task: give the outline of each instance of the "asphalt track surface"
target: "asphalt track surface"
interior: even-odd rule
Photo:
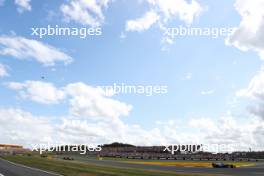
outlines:
[[[0,176],[60,176],[57,174],[48,172],[33,168],[32,168],[17,164],[4,160],[0,159]]]
[[[205,168],[189,167],[185,167],[165,166],[150,165],[134,164],[126,163],[118,161],[108,160],[99,160],[90,159],[85,162],[101,165],[117,167],[134,168],[152,170],[164,171],[168,171],[178,173],[195,174],[199,174],[204,175],[202,174],[213,176],[264,176],[264,163],[259,163],[255,166],[249,167],[233,168],[235,169],[227,168]]]

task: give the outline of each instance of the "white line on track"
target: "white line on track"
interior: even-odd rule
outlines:
[[[23,167],[28,169],[37,171],[45,173],[56,176],[62,176],[62,175],[55,173],[50,172],[39,169],[26,166],[20,164],[14,163],[10,161],[2,159],[0,159],[1,160],[7,162],[11,164],[19,167]],[[0,173],[0,176],[4,176],[5,175],[1,175]]]
[[[0,176],[4,176],[4,175],[0,173]]]

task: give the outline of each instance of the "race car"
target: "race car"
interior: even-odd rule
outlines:
[[[212,167],[215,168],[236,168],[236,166],[232,164],[227,164],[220,162],[215,162],[217,163],[212,163]]]
[[[70,157],[63,157],[63,160],[74,160],[74,158]]]

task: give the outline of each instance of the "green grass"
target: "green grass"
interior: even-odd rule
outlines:
[[[134,164],[151,165],[168,166],[186,167],[199,167],[212,168],[212,162],[208,162],[192,161],[170,161],[166,162],[162,161],[124,161],[127,163]],[[241,162],[224,162],[227,164],[232,164],[236,166],[236,167],[240,167],[253,166],[255,165],[255,163]]]
[[[178,166],[200,167],[204,167],[211,168],[213,162],[222,162],[226,164],[232,164],[236,166],[236,167],[240,167],[255,166],[256,164],[256,162],[249,161],[251,162],[243,161],[219,161],[195,160],[156,160],[138,159],[134,159],[120,158],[116,158],[105,157],[101,158],[104,160],[108,160],[113,161],[126,163],[133,164],[140,164],[151,165],[170,166]],[[89,159],[97,159],[97,157],[88,157],[69,155],[64,155],[66,156],[70,156],[74,158],[75,160],[85,162],[89,161]],[[59,157],[62,158],[65,156],[63,155]]]
[[[67,176],[165,176],[163,175],[170,176],[202,176],[198,174],[197,175],[177,173],[171,172],[167,172],[139,169],[126,168],[116,167],[112,167],[100,165],[84,163],[76,161],[64,161],[38,157],[40,156],[15,156],[10,155],[6,156],[2,156],[2,158],[10,161],[28,166],[45,170],[61,174]],[[205,176],[204,173],[203,176]]]
[[[212,168],[212,163],[215,162],[219,162],[217,161],[211,161],[201,160],[203,161],[197,160],[157,160],[137,159],[117,158],[113,158],[103,157],[100,159],[105,160],[114,161],[123,163],[148,165],[168,166],[188,167],[199,167]],[[256,164],[255,162],[239,161],[219,161],[227,164],[232,164],[236,166],[237,167],[244,167],[255,166]],[[62,159],[64,156],[68,157],[67,156],[73,157],[76,161],[87,162],[91,162],[90,158],[91,160],[98,159],[97,157],[87,157],[70,155],[63,155],[61,156],[57,156],[57,157]]]

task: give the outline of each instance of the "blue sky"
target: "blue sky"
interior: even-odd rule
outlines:
[[[247,111],[251,103],[250,99],[238,97],[236,92],[247,88],[252,79],[261,69],[262,62],[254,47],[248,47],[248,52],[241,51],[234,43],[229,45],[226,44],[227,37],[221,37],[214,39],[204,36],[195,37],[189,36],[174,39],[172,44],[162,42],[164,32],[159,26],[164,15],[158,3],[152,5],[150,1],[107,1],[107,7],[99,6],[100,1],[95,1],[102,11],[104,19],[100,26],[102,30],[102,36],[90,36],[85,39],[71,36],[49,36],[41,39],[31,35],[31,27],[45,27],[49,25],[58,25],[62,27],[91,27],[91,25],[74,19],[64,14],[61,10],[62,5],[68,5],[75,0],[65,1],[38,1],[32,0],[23,5],[6,0],[0,8],[0,37],[21,37],[47,44],[64,53],[73,59],[72,63],[66,65],[62,62],[57,62],[52,66],[47,66],[37,61],[33,57],[18,59],[10,54],[3,54],[3,50],[6,46],[0,41],[0,63],[5,66],[8,76],[0,76],[0,105],[3,117],[6,113],[6,109],[18,109],[24,112],[28,112],[36,116],[52,117],[56,116],[57,120],[49,122],[51,126],[60,122],[62,117],[71,119],[73,115],[69,112],[70,100],[64,97],[57,103],[40,103],[35,101],[28,95],[21,96],[21,92],[27,94],[27,85],[23,85],[25,90],[10,88],[9,83],[14,82],[23,84],[27,81],[36,81],[49,83],[58,89],[74,83],[81,82],[90,86],[99,86],[125,83],[129,85],[163,85],[168,86],[168,94],[150,96],[130,94],[121,94],[111,97],[116,100],[134,106],[126,117],[117,117],[122,123],[128,125],[138,124],[142,130],[151,131],[157,128],[157,121],[165,123],[175,121],[175,128],[180,129],[176,134],[192,133],[195,129],[187,131],[190,121],[201,118],[208,118],[216,123],[224,116],[232,116],[238,123],[243,119],[250,121],[255,118],[262,123],[262,118]],[[196,15],[189,26],[202,27],[235,27],[242,28],[243,18],[234,4],[241,1],[220,1],[198,0],[196,1],[203,10]],[[160,21],[139,32],[126,30],[126,26],[129,20],[135,20],[141,18],[148,10],[152,10],[159,15]],[[170,14],[168,22],[163,24],[167,27],[177,27],[181,25],[186,26],[186,20],[180,18],[178,12]],[[6,137],[0,137],[0,142],[18,142],[22,139],[13,139]],[[85,119],[78,119],[90,124],[89,118]],[[181,1],[191,6],[191,1]],[[164,134],[159,136],[168,137]],[[198,132],[203,130],[197,128]],[[110,142],[109,138],[105,142]],[[120,37],[123,33],[124,38]],[[26,7],[30,6],[30,10]]]

